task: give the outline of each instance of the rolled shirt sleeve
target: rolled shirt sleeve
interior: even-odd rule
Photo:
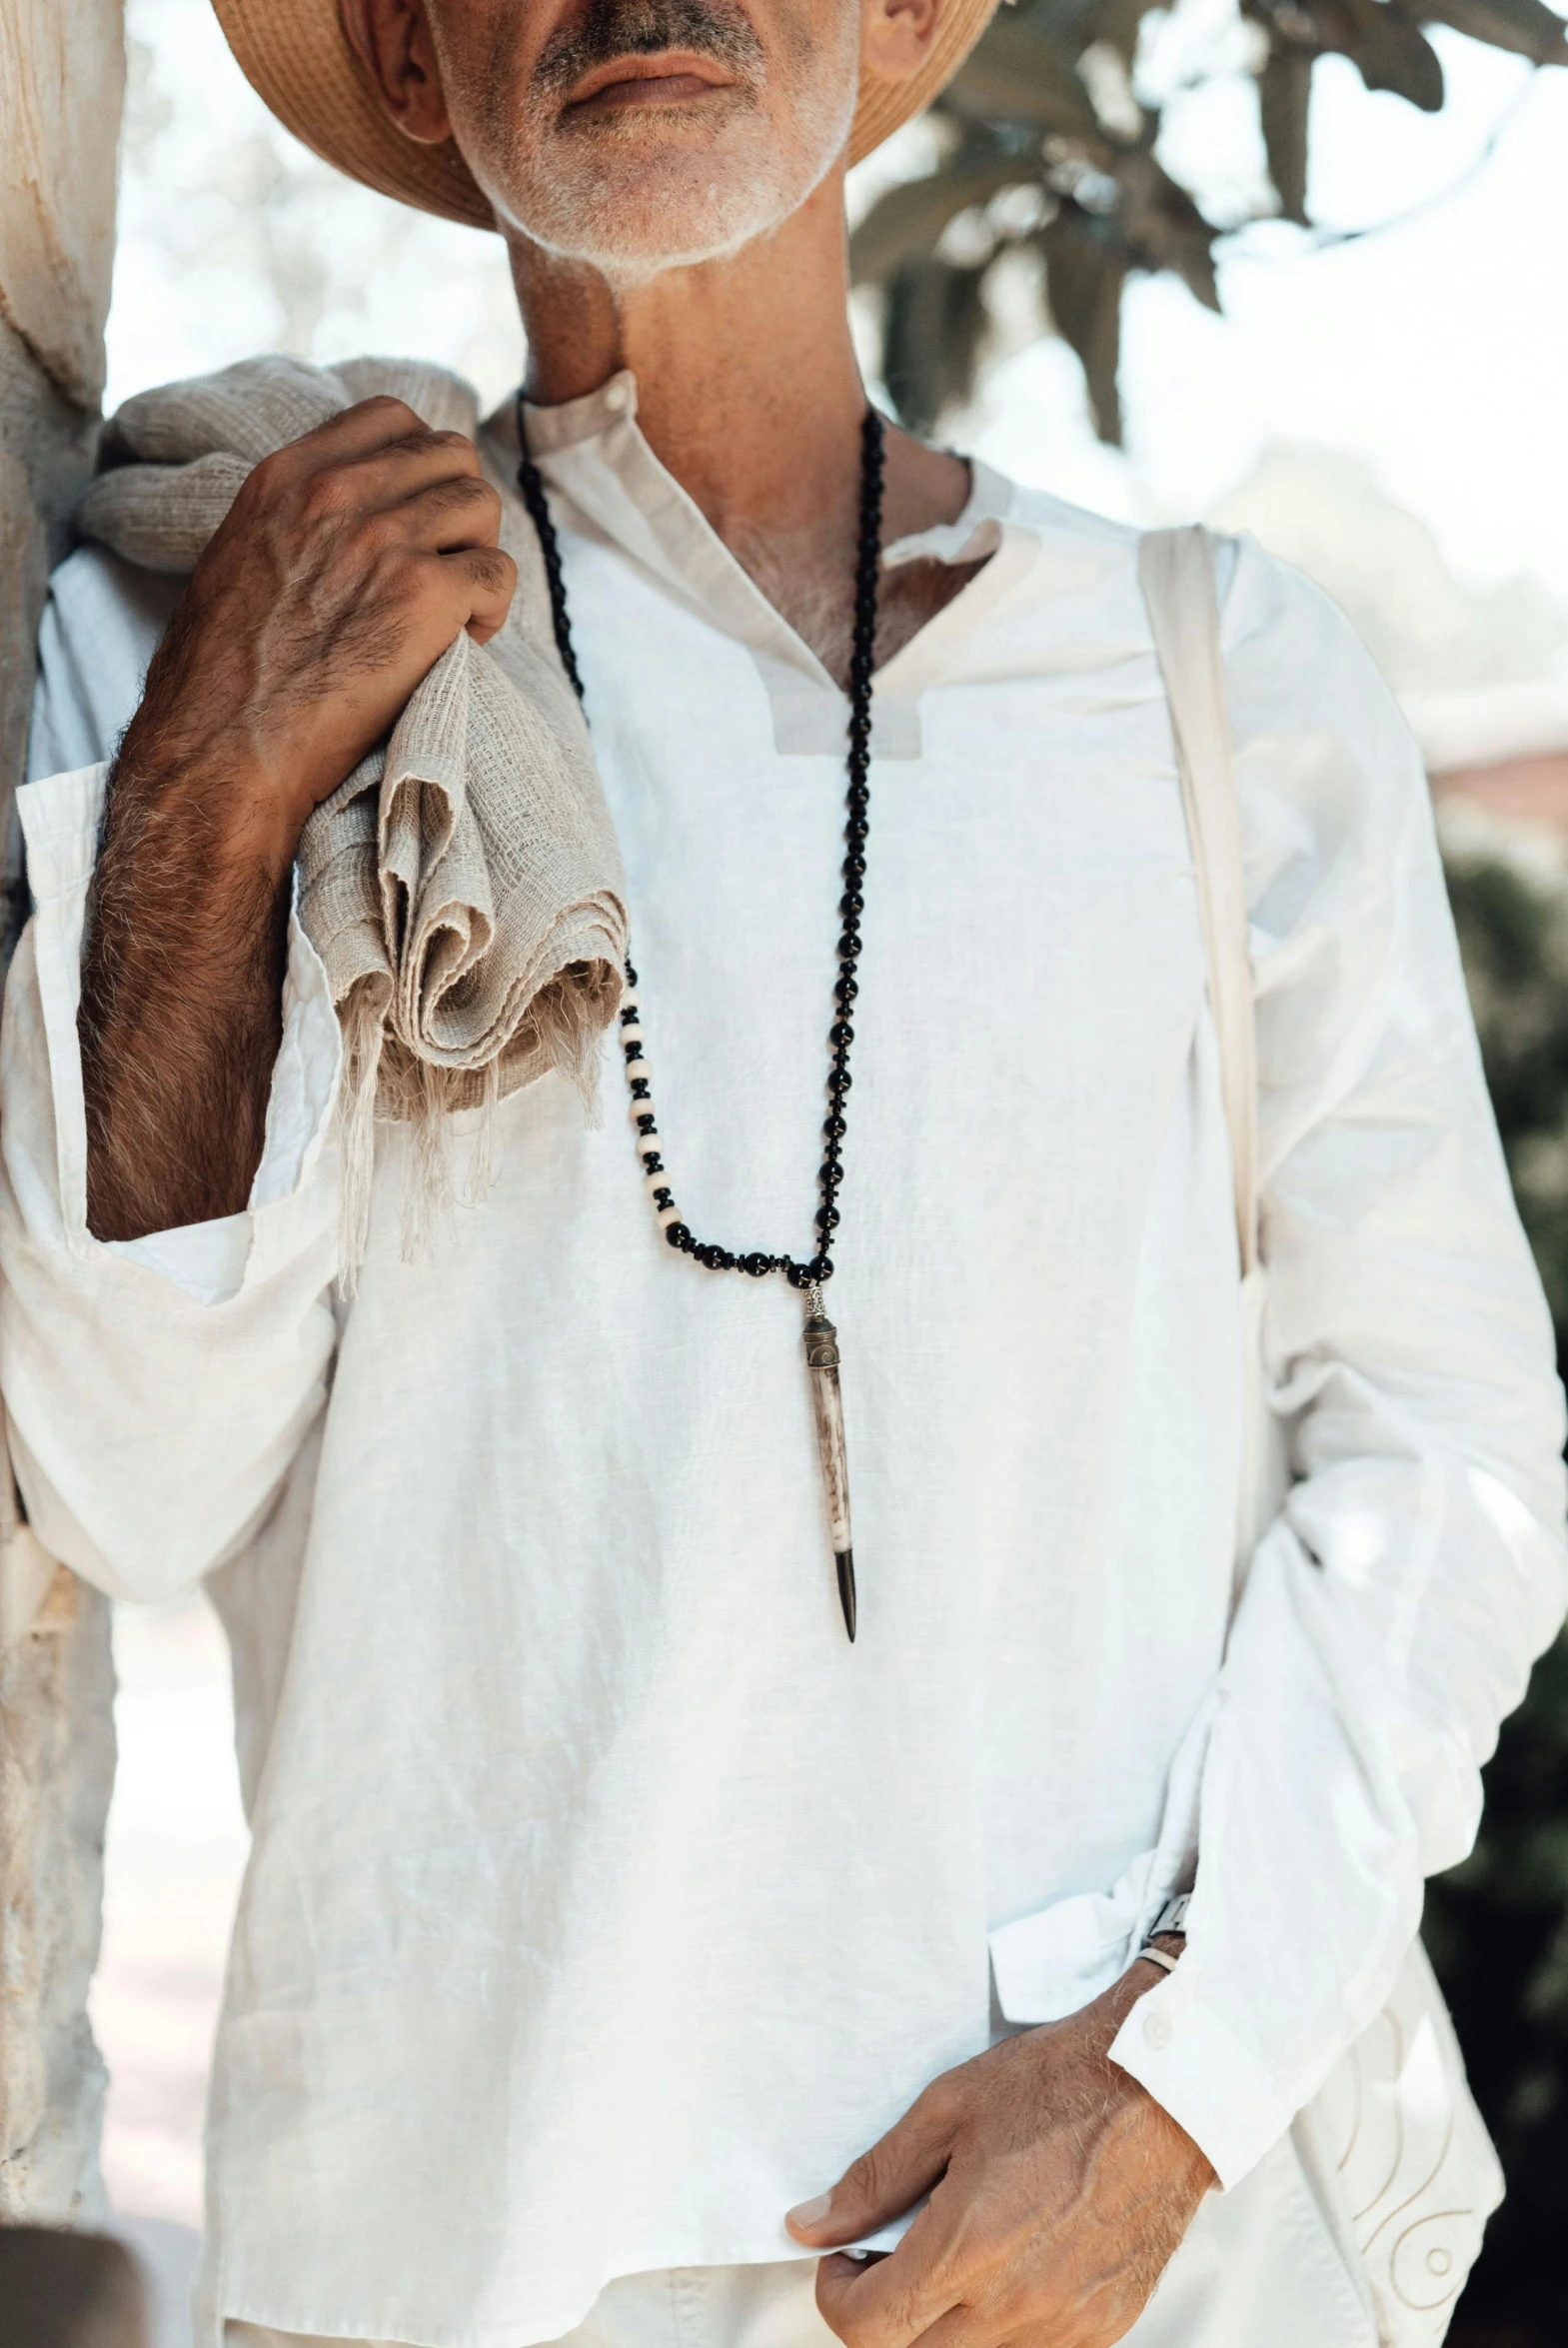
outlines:
[[[323,969],[296,919],[291,919],[280,1052],[272,1075],[264,1148],[245,1213],[125,1242],[99,1242],[86,1226],[86,1127],[77,1028],[83,934],[108,768],[101,764],[34,783],[18,795],[34,909],[7,981],[0,1064],[0,1366],[17,1477],[36,1533],[53,1553],[116,1596],[160,1597],[188,1584],[232,1552],[264,1514],[323,1401],[336,1332],[330,1292],[337,1264],[338,1175],[333,1124],[342,1048]]]
[[[1183,1962],[1132,2009],[1110,2051],[1199,2143],[1225,2187],[1246,2175],[1380,2010],[1420,1923],[1423,1879],[1469,1850],[1481,1811],[1480,1770],[1565,1609],[1563,1415],[1549,1314],[1515,1209],[1482,1074],[1418,755],[1389,692],[1343,617],[1314,588],[1243,541],[1224,615],[1226,666],[1246,840],[1258,1017],[1266,1382],[1288,1430],[1295,1483],[1246,1572],[1217,1681],[1172,1768],[1159,1843],[1102,1896],[1079,1897],[1001,1928],[991,1942],[1001,2008],[1019,2021],[1071,2010],[1121,1970],[1172,1884],[1193,1878]]]

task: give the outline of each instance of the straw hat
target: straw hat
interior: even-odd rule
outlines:
[[[342,171],[387,195],[468,225],[493,228],[492,210],[453,144],[426,147],[403,136],[388,115],[340,24],[338,0],[213,0],[224,32],[246,76],[275,115],[309,148]],[[904,83],[875,83],[860,98],[851,129],[850,157],[857,162],[934,97],[967,57],[994,10],[997,0],[944,0],[932,49],[920,71]]]

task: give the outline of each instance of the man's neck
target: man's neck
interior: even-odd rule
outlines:
[[[841,171],[835,171],[780,229],[730,257],[613,289],[597,272],[559,261],[519,239],[512,260],[530,351],[529,394],[537,403],[556,404],[588,393],[623,368],[638,377],[640,426],[653,449],[764,592],[841,681],[846,672],[865,396],[849,333]],[[899,433],[888,433],[883,543],[956,518],[968,493],[967,467]],[[922,565],[890,574],[884,592],[878,651],[885,660],[967,576]]]

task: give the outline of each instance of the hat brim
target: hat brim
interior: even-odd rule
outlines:
[[[338,0],[212,0],[223,31],[245,75],[270,109],[298,139],[327,162],[377,191],[443,217],[486,230],[496,227],[491,207],[454,144],[427,146],[405,137],[390,118],[341,24]],[[850,161],[858,162],[935,97],[967,57],[994,11],[996,0],[943,0],[934,41],[924,66],[906,82],[872,84],[860,94],[851,130]]]

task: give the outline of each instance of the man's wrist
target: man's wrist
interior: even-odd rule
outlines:
[[[272,888],[281,888],[292,870],[305,817],[285,804],[273,780],[253,771],[242,758],[222,762],[210,756],[161,759],[152,745],[145,749],[128,737],[110,777],[105,852],[133,836],[138,846],[155,837],[164,855],[177,842],[185,848],[187,864],[193,855],[203,881],[221,886],[226,876],[264,874]]]

